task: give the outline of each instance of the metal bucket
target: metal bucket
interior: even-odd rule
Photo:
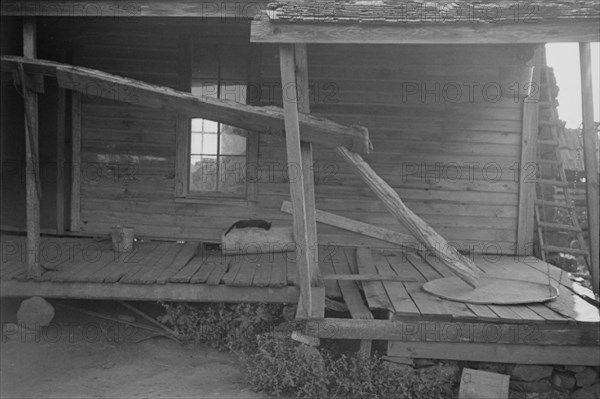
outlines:
[[[113,250],[118,253],[124,253],[133,251],[134,235],[134,227],[118,226],[113,226],[111,229],[111,235]]]

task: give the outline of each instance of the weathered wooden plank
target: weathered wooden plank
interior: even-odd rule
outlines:
[[[134,279],[138,280],[143,274],[157,264],[162,259],[166,252],[173,248],[170,243],[164,242],[159,242],[157,246],[151,250],[151,252],[145,254],[140,262],[132,263],[128,263],[129,268],[121,273],[117,273],[120,277],[116,281],[123,283],[131,283]],[[109,282],[118,276],[106,276],[104,281]]]
[[[102,270],[102,281],[106,283],[114,283],[120,280],[125,274],[135,272],[138,268],[142,268],[154,259],[160,256],[159,242],[153,241],[146,242],[139,242],[134,245],[133,252],[129,253],[115,254],[114,262]]]
[[[198,248],[199,242],[187,242],[170,264],[164,269],[156,280],[157,284],[164,284],[174,275],[180,270],[196,255]]]
[[[583,125],[582,132],[583,140],[586,183],[587,214],[589,230],[590,250],[590,270],[592,277],[592,285],[595,293],[598,294],[600,289],[600,230],[599,226],[600,214],[600,208],[598,172],[599,168],[596,149],[598,148],[599,142],[597,131],[594,120],[593,87],[591,55],[590,42],[579,44],[580,56],[581,84],[582,92],[582,115]]]
[[[276,259],[272,264],[270,280],[269,281],[269,287],[281,287],[287,285],[287,276],[286,278],[287,270],[286,263]]]
[[[243,257],[231,257],[229,263],[229,267],[228,271],[224,275],[222,279],[222,283],[227,285],[231,285],[240,271],[244,262]]]
[[[40,296],[47,298],[70,298],[116,300],[139,300],[156,301],[156,297],[166,301],[185,301],[238,303],[242,302],[259,303],[293,303],[298,301],[298,288],[291,286],[278,288],[242,287],[231,287],[223,285],[191,284],[176,284],[168,283],[163,285],[153,284],[125,284],[83,283],[26,282],[1,280],[0,286],[3,296],[11,297]]]
[[[26,209],[27,231],[27,276],[31,278],[40,277],[42,273],[39,259],[40,237],[40,213],[41,185],[39,170],[39,138],[38,99],[36,93],[26,88],[27,77],[22,66],[19,69],[19,73],[24,101],[25,119],[25,134],[26,180]],[[35,17],[28,17],[23,20],[23,54],[25,58],[33,59],[37,57],[37,34]]]
[[[458,302],[445,300],[425,292],[421,289],[416,290],[416,286],[422,286],[422,283],[404,283],[407,284],[413,284],[410,288],[414,291],[409,291],[419,307],[422,304],[431,310],[438,309],[444,315],[450,315],[454,318],[462,318],[475,319],[476,315],[470,311],[466,304]],[[420,256],[415,254],[408,253],[403,255],[409,263],[423,275],[428,282],[442,277],[435,269]],[[394,268],[396,264],[400,265],[407,262],[401,262],[395,263],[400,257],[389,257],[391,266]],[[399,272],[396,268],[397,273]]]
[[[313,259],[313,264],[318,274],[319,264],[317,232],[317,227],[315,215],[316,211],[315,197],[314,170],[312,143],[305,141],[300,141],[300,148],[304,189],[306,205],[306,221],[308,237],[308,243],[312,245],[310,252]],[[298,43],[293,45],[295,72],[295,83],[298,112],[305,114],[310,114],[310,106],[307,46],[303,43]]]
[[[265,261],[258,263],[256,269],[252,283],[252,286],[261,287],[265,287],[269,286],[271,271],[273,264],[272,262]],[[289,269],[288,272],[289,275]]]
[[[196,271],[188,280],[190,284],[196,284],[205,283],[211,274],[213,270],[217,267],[217,262],[212,261],[208,260],[203,260],[197,256],[189,262],[193,263],[193,267]]]
[[[161,255],[159,260],[152,265],[142,269],[136,274],[130,277],[126,282],[145,284],[155,283],[160,274],[171,264],[183,248],[183,245],[175,242],[170,242],[165,252]]]
[[[241,261],[241,266],[240,270],[237,274],[231,285],[236,286],[251,286],[253,281],[254,275],[257,269],[257,266],[255,262],[251,262],[244,258],[242,262]]]
[[[393,311],[394,308],[381,281],[364,281],[362,284],[366,300],[370,308],[388,309]],[[377,274],[377,271],[374,265],[373,257],[370,248],[356,248],[356,254],[357,266],[360,273],[364,275],[373,274]]]
[[[56,227],[58,236],[64,234],[65,228],[65,166],[66,162],[65,153],[65,140],[66,118],[66,91],[58,87],[57,96],[57,101],[56,105],[57,109],[56,144],[56,203]],[[60,56],[64,58],[64,51]]]
[[[335,271],[332,264],[333,260],[332,255],[333,251],[338,251],[341,249],[339,247],[331,246],[321,246],[319,253],[319,267],[322,273],[333,274],[335,273]],[[332,298],[341,298],[342,294],[337,281],[331,280],[324,280],[323,283],[325,290],[326,296]]]
[[[203,265],[203,255],[197,255],[189,261],[185,266],[172,276],[169,278],[169,282],[178,283],[185,283],[190,282],[190,280],[199,270]],[[199,282],[206,282],[206,277],[204,280]]]
[[[456,360],[489,362],[491,360],[501,363],[542,364],[588,365],[593,366],[600,365],[600,347],[540,345],[517,345],[466,343],[437,343],[433,342],[423,343],[405,343],[391,340],[388,346],[388,355],[412,358],[430,358]]]
[[[74,232],[80,231],[81,227],[81,161],[82,113],[82,97],[80,92],[71,92],[71,133],[72,137],[71,142],[72,149],[71,158],[71,179],[70,214],[70,230]]]
[[[470,285],[476,288],[479,270],[472,261],[462,255],[429,225],[405,206],[396,191],[377,175],[367,163],[358,154],[352,153],[341,147],[337,147],[336,152],[353,167],[353,169],[386,206],[391,213],[428,249],[433,251],[438,257],[462,279]]]
[[[228,0],[221,0],[205,3],[188,0],[178,0],[166,2],[154,0],[146,1],[142,3],[123,3],[119,1],[103,0],[92,3],[76,0],[72,1],[52,0],[34,4],[28,1],[16,0],[5,0],[0,7],[2,15],[11,16],[75,17],[89,17],[98,18],[105,17],[107,21],[114,18],[149,17],[197,17],[205,23],[213,19],[217,21],[229,18],[233,21],[239,21],[243,19],[250,20],[266,6],[266,2],[239,2]]]
[[[316,277],[318,269],[313,252],[317,245],[313,231],[309,232],[313,226],[314,220],[308,221],[308,213],[314,216],[314,210],[308,212],[307,205],[304,177],[304,167],[309,168],[309,165],[303,165],[301,145],[297,94],[296,89],[295,63],[293,46],[280,46],[281,81],[283,87],[291,88],[293,93],[286,93],[283,103],[285,119],[286,149],[288,165],[294,165],[295,173],[290,166],[288,170],[290,182],[290,195],[293,206],[292,214],[293,220],[294,239],[296,244],[297,264],[299,273],[300,299],[298,306],[297,318],[307,318],[312,312],[313,300],[311,290],[313,285],[316,285]],[[310,203],[314,206],[314,200]]]
[[[582,42],[590,42],[599,41],[597,21],[587,18],[570,18],[566,20],[537,20],[533,23],[500,23],[452,23],[437,24],[433,23],[425,25],[421,23],[385,24],[363,24],[325,23],[317,18],[314,23],[299,22],[289,23],[274,23],[269,21],[268,17],[264,16],[259,20],[253,20],[251,30],[251,41],[265,43],[299,43],[390,44],[462,44],[493,43],[497,44],[510,43]]]
[[[536,143],[539,126],[538,125],[539,99],[539,90],[535,89],[540,85],[540,70],[542,67],[542,48],[538,47],[535,51],[533,59],[533,69],[532,81],[529,85],[528,97],[523,102],[522,134],[520,163],[519,174],[519,199],[517,225],[517,242],[516,253],[522,255],[531,255],[533,251],[534,220],[535,180],[528,177],[528,165],[533,165],[536,161]]]
[[[568,324],[544,324],[528,326],[520,324],[458,321],[453,321],[436,318],[410,318],[393,316],[392,320],[371,320],[330,318],[317,322],[308,322],[307,328],[312,329],[318,338],[351,339],[370,339],[408,342],[422,342],[430,344],[435,342],[452,343],[468,343],[524,345],[550,345],[555,346],[568,345],[577,345],[588,346],[597,345],[600,341],[599,332],[596,323],[583,326]]]
[[[371,312],[364,302],[356,282],[354,281],[340,280],[338,283],[345,303],[353,319],[374,319],[374,318]],[[352,271],[343,249],[335,253],[332,264],[336,273],[343,274],[348,274]],[[372,345],[372,341],[367,339],[360,342],[360,353],[365,356],[370,356]]]
[[[408,288],[401,282],[392,282],[384,281],[382,283],[394,308],[394,312],[399,315],[410,316],[420,316],[421,312],[409,294]],[[375,268],[376,268],[379,274],[390,274],[394,273],[399,274],[391,266],[385,256],[378,252],[372,252],[372,256]],[[399,275],[418,278],[419,276],[417,272],[413,269],[412,274],[402,273]]]
[[[207,278],[206,283],[208,285],[219,285],[223,276],[224,276],[227,271],[229,267],[229,261],[224,259],[219,262],[217,262],[209,277]]]
[[[287,281],[289,285],[297,285],[299,277],[298,268],[295,258],[291,256],[284,255],[284,260],[286,264],[286,273]]]
[[[414,248],[418,248],[418,242],[412,236],[391,230],[369,224],[320,210],[316,210],[315,216],[317,221],[323,223],[350,231],[386,241],[401,246],[406,246]],[[292,204],[288,201],[282,201],[281,212],[292,214]]]
[[[11,70],[23,63],[25,70],[42,71],[46,74],[55,74],[61,87],[88,95],[100,97],[115,101],[174,111],[193,117],[201,117],[257,132],[281,136],[285,135],[284,111],[275,107],[260,107],[235,102],[231,100],[197,96],[165,87],[153,85],[139,81],[110,74],[89,68],[77,67],[44,60],[27,60],[21,57],[11,56],[2,56],[2,70]],[[297,117],[302,140],[335,148],[340,145],[347,146],[358,153],[369,154],[370,146],[367,129],[354,127],[349,128],[324,118],[302,114]]]

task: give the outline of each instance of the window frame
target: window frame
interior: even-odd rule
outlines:
[[[191,122],[193,118],[185,115],[177,114],[175,122],[176,142],[175,173],[175,200],[183,202],[202,202],[207,201],[212,202],[216,201],[223,202],[241,202],[245,203],[257,201],[258,184],[257,179],[247,179],[245,192],[243,196],[238,194],[213,191],[200,192],[190,190],[191,143]],[[178,54],[178,75],[177,90],[191,93],[192,79],[193,46],[194,42],[193,37],[189,35],[181,35],[179,39]],[[247,70],[247,78],[246,87],[255,86],[260,88],[260,45],[250,44],[250,55]],[[245,129],[246,135],[246,165],[256,165],[258,161],[259,145],[259,134]],[[224,46],[229,43],[225,40],[202,40],[208,44],[216,44]],[[247,98],[247,104],[251,103]]]

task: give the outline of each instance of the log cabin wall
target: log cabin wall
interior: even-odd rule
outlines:
[[[497,94],[501,65],[511,65],[522,49],[514,46],[407,46],[309,45],[309,72],[311,91],[311,111],[345,124],[358,123],[368,127],[375,150],[367,162],[398,191],[408,206],[461,248],[494,253],[500,250],[512,253],[516,236],[518,195],[517,165],[520,153],[522,103],[511,98],[500,98]],[[290,198],[283,142],[261,137],[258,163],[261,173],[256,201],[234,200],[184,200],[175,198],[176,118],[173,114],[84,96],[82,111],[82,146],[81,233],[104,234],[115,224],[133,225],[141,236],[218,241],[221,233],[235,220],[253,218],[272,220],[275,225],[291,225],[291,217],[279,211],[282,201]],[[228,23],[174,19],[46,19],[40,19],[39,48],[41,53],[67,46],[73,64],[90,67],[156,84],[174,87],[178,85],[178,50],[181,34],[189,34],[207,41],[249,35],[249,22]],[[393,229],[403,230],[358,178],[330,151],[314,146],[317,208]],[[260,104],[282,104],[277,47],[263,44],[260,69],[262,85]],[[319,242],[386,247],[386,243],[323,225],[319,225]]]

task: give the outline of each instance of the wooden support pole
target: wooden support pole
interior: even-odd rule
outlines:
[[[37,94],[27,89],[25,72],[21,74],[25,113],[26,161],[26,188],[27,238],[28,278],[41,277],[40,254],[40,191],[39,168],[38,121],[38,103]],[[36,41],[36,24],[35,17],[28,17],[23,19],[23,54],[25,58],[36,58],[37,54]]]
[[[473,287],[477,287],[480,274],[480,269],[469,259],[462,255],[422,219],[415,214],[404,204],[395,190],[391,187],[380,177],[373,170],[363,159],[360,155],[353,153],[342,147],[338,147],[335,152],[351,165],[354,171],[380,199],[388,209],[415,237],[422,244],[429,250],[433,251],[437,257],[462,279]]]
[[[533,70],[532,81],[529,87],[528,96],[523,101],[521,148],[519,183],[519,196],[517,230],[517,238],[515,254],[522,255],[533,255],[534,222],[535,180],[527,177],[528,167],[536,162],[536,142],[538,130],[539,108],[539,94],[540,72],[542,61],[542,48],[536,48],[533,58]]]
[[[590,43],[580,43],[579,47],[580,51],[580,61],[582,96],[583,145],[585,166],[586,184],[587,213],[589,230],[590,244],[590,270],[592,277],[593,289],[596,294],[599,294],[600,278],[600,268],[599,264],[600,244],[599,219],[600,221],[599,199],[598,160],[596,156],[596,150],[598,147],[598,132],[594,125],[593,84],[592,80],[591,57]]]
[[[77,92],[72,92],[71,101],[71,122],[72,140],[71,183],[70,230],[74,232],[80,231],[80,212],[81,172],[81,94]]]
[[[312,314],[313,301],[311,289],[315,282],[317,275],[312,273],[315,267],[312,255],[309,250],[310,245],[307,221],[306,198],[302,160],[296,89],[296,82],[294,52],[293,45],[281,45],[280,50],[280,62],[283,93],[283,98],[286,144],[288,167],[290,182],[290,194],[293,206],[294,237],[296,244],[300,292],[300,298],[296,318],[307,318]]]
[[[313,265],[315,270],[312,271],[313,275],[318,274],[318,245],[317,234],[315,194],[314,181],[313,166],[312,143],[305,141],[301,141],[300,145],[304,188],[306,204],[306,222],[310,248],[308,249],[313,257]],[[306,44],[295,44],[294,48],[296,79],[296,92],[298,104],[298,112],[306,114],[310,114],[310,102],[308,72],[308,61],[307,48]]]
[[[65,187],[65,139],[66,117],[66,90],[62,88],[58,88],[57,97],[57,122],[56,153],[56,171],[57,175],[56,182],[56,219],[57,217],[56,227],[57,233],[61,235],[64,234],[65,228],[65,197],[64,193]]]

